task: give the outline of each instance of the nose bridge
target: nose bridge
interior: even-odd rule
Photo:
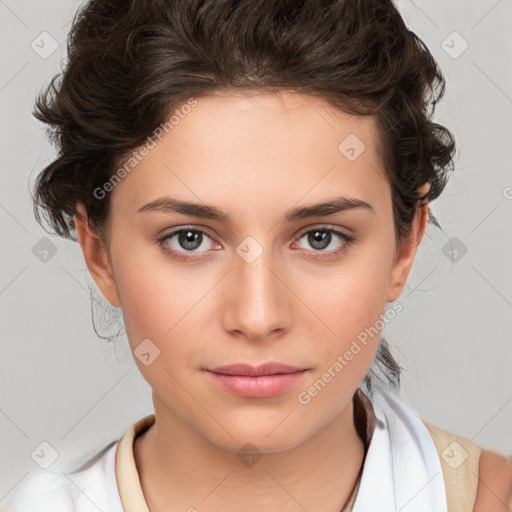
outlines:
[[[280,270],[279,261],[273,257],[274,252],[271,247],[265,247],[252,236],[248,236],[236,247],[236,255],[230,283],[231,290],[229,303],[228,322],[226,328],[242,331],[249,337],[264,337],[274,330],[285,326],[287,321],[284,317],[287,301],[287,290],[282,282],[283,278],[279,276]]]

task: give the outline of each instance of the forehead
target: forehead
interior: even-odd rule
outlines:
[[[378,208],[385,208],[389,202],[389,190],[382,166],[375,118],[368,116],[353,116],[333,107],[320,98],[289,92],[261,94],[220,93],[196,98],[189,108],[174,107],[167,118],[172,120],[146,154],[114,189],[112,201],[125,210],[135,211],[145,203],[167,194],[184,199],[204,202],[247,212],[251,204],[274,206],[281,204],[309,203],[342,194],[370,202]]]

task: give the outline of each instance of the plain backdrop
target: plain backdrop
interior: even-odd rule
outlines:
[[[512,9],[510,0],[450,1],[444,2],[403,0],[397,4],[409,27],[427,44],[445,74],[448,89],[434,119],[453,131],[458,145],[455,169],[442,196],[432,204],[432,211],[443,227],[442,233],[430,227],[419,249],[406,289],[400,299],[405,308],[383,331],[403,369],[400,395],[420,414],[433,423],[471,439],[484,447],[512,455],[512,149],[512,39],[509,32]],[[66,55],[66,38],[72,16],[81,2],[65,0],[0,0],[0,56],[1,152],[0,222],[2,237],[0,256],[1,387],[0,392],[1,463],[0,500],[30,473],[39,470],[36,453],[59,454],[51,469],[57,469],[69,461],[92,454],[119,437],[135,421],[153,412],[150,389],[138,372],[124,336],[114,346],[96,337],[91,318],[90,278],[77,243],[48,235],[33,218],[30,190],[36,176],[54,156],[54,149],[45,137],[43,126],[31,114],[35,96],[61,67]],[[96,315],[100,332],[115,333],[117,320],[114,316],[111,329],[104,329],[111,311],[98,305]]]

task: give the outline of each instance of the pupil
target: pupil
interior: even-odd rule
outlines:
[[[317,230],[312,233],[313,234],[312,238],[312,242],[310,241],[311,245],[316,248],[320,249],[324,248],[329,245],[330,238],[330,234],[326,231]],[[325,244],[326,238],[327,240],[327,244]]]
[[[179,241],[183,248],[188,249],[193,249],[197,248],[201,243],[197,244],[197,240],[201,237],[200,233],[196,233],[192,231],[185,231],[180,234],[180,239]]]

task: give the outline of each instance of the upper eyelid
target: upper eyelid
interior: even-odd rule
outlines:
[[[302,235],[311,231],[318,230],[323,231],[321,230],[330,231],[341,232],[345,234],[350,235],[350,233],[345,233],[348,229],[326,224],[322,225],[321,225],[310,227],[305,228],[301,230],[299,230],[299,234],[296,236],[302,236]]]
[[[203,227],[195,226],[188,226],[184,225],[186,226],[176,228],[171,230],[167,233],[162,235],[159,239],[165,239],[170,238],[183,231],[187,231],[188,230],[198,232],[200,232],[207,235],[209,238],[214,239],[215,237],[211,235],[208,229]]]

